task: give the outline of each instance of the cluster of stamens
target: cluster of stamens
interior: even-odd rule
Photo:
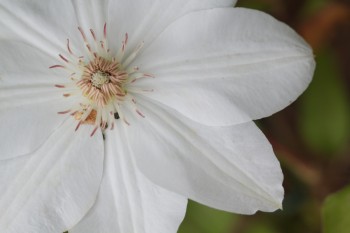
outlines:
[[[81,80],[76,83],[78,87],[80,87],[83,93],[83,95],[98,105],[98,106],[103,107],[115,98],[121,100],[127,94],[123,87],[124,83],[128,80],[128,73],[120,70],[120,64],[115,61],[109,61],[101,57],[97,57],[86,66],[83,72]]]
[[[69,114],[75,118],[78,122],[76,130],[83,124],[91,124],[96,126],[90,136],[93,136],[98,128],[104,129],[108,128],[113,129],[114,127],[115,119],[120,119],[129,126],[129,123],[120,110],[121,102],[128,101],[134,105],[135,112],[140,116],[144,118],[144,114],[136,108],[136,103],[135,99],[131,94],[127,92],[127,86],[142,78],[153,77],[152,75],[144,73],[140,73],[138,67],[126,68],[136,56],[142,47],[142,43],[122,62],[128,39],[128,34],[126,34],[120,49],[116,54],[112,55],[107,46],[107,40],[106,23],[104,26],[103,40],[98,41],[94,31],[90,29],[91,34],[94,41],[95,49],[90,45],[84,32],[79,26],[78,28],[84,41],[87,50],[88,58],[86,59],[82,56],[76,56],[73,52],[67,39],[68,58],[60,54],[59,57],[64,61],[63,65],[54,65],[49,68],[64,68],[70,72],[70,78],[72,82],[69,84],[62,84],[54,85],[58,88],[66,88],[72,90],[68,93],[63,93],[64,97],[76,96],[83,97],[77,101],[77,105],[66,111],[59,112],[59,114]],[[151,90],[138,90],[134,89],[133,92],[142,91],[153,91]]]

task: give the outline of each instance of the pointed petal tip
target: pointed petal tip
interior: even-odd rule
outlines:
[[[283,201],[284,195],[281,197],[279,197],[275,198],[271,206],[271,208],[272,206],[271,211],[267,211],[270,212],[271,212],[279,210],[283,210]]]
[[[279,210],[283,211],[283,206],[284,205],[280,204]]]

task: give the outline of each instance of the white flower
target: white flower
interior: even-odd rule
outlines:
[[[59,233],[68,229],[70,233],[158,233],[175,232],[183,218],[188,198],[218,209],[250,215],[258,210],[271,211],[280,208],[283,197],[282,172],[269,143],[251,120],[268,116],[290,104],[304,91],[311,79],[314,68],[313,54],[308,45],[290,28],[262,12],[232,7],[234,0],[64,0],[2,0],[0,4],[0,184],[0,233]]]

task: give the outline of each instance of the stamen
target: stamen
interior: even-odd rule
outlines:
[[[90,135],[91,138],[96,132],[98,128],[98,126],[96,126]]]
[[[82,121],[79,121],[79,122],[76,127],[75,130],[76,131],[77,131],[82,123]]]
[[[125,34],[125,39],[124,39],[122,47],[122,51],[124,52],[128,42],[128,33]]]
[[[125,50],[128,42],[128,33],[125,33],[124,39],[123,39],[121,48],[120,49],[117,54],[117,56],[116,56],[118,60],[122,60],[122,59],[124,55]]]
[[[96,40],[97,42],[96,37],[95,33],[93,29],[90,29],[91,34],[95,42]]]
[[[92,52],[92,50],[90,45],[88,44],[86,44],[86,47],[91,54]]]
[[[66,114],[70,112],[72,110],[65,110],[67,111],[58,112],[58,114]]]
[[[68,59],[63,56],[64,55],[59,54],[59,57],[67,63],[69,63]]]
[[[55,87],[60,88],[65,88],[65,86],[63,85],[55,85]]]
[[[104,35],[103,34],[105,40],[107,37],[107,27],[106,29],[107,26],[105,22],[104,27],[103,33]]]
[[[125,101],[133,103],[134,107],[135,113],[145,119],[145,115],[136,107],[136,102],[135,98],[129,95],[129,91],[137,93],[153,91],[153,89],[148,90],[144,89],[133,88],[131,84],[142,78],[155,78],[152,74],[139,72],[139,66],[128,67],[140,52],[143,46],[143,42],[139,44],[131,54],[125,59],[123,59],[126,48],[129,42],[129,34],[125,33],[122,43],[118,52],[113,55],[108,47],[107,38],[107,23],[103,24],[103,39],[98,42],[98,36],[93,29],[89,29],[90,33],[88,34],[94,41],[93,47],[89,44],[88,39],[83,29],[79,25],[78,29],[84,42],[87,52],[87,56],[79,56],[74,54],[71,47],[69,38],[67,39],[66,46],[68,58],[59,53],[62,64],[54,65],[48,68],[63,68],[69,71],[69,78],[73,83],[55,84],[56,88],[64,89],[66,93],[62,93],[63,97],[77,96],[81,95],[78,104],[65,111],[59,112],[57,114],[68,114],[78,121],[75,130],[77,131],[81,125],[86,124],[94,125],[94,129],[89,136],[93,137],[99,128],[103,131],[109,128],[114,130],[116,120],[121,119],[126,125],[130,124],[121,110],[121,103]]]
[[[133,83],[137,81],[138,80],[142,79],[143,78],[154,78],[154,76],[150,74],[142,73],[135,73],[130,76],[134,79],[130,79],[129,83]]]
[[[155,76],[151,74],[144,73],[144,77],[156,78],[155,77]]]
[[[67,68],[65,66],[61,65],[54,65],[49,67],[50,69],[55,68]]]
[[[84,32],[80,26],[78,26],[78,30],[79,30],[85,43],[87,43],[87,39]]]
[[[136,108],[136,112],[142,117],[145,118],[145,115],[137,109]]]
[[[67,40],[67,50],[68,50],[70,54],[74,55],[70,47],[70,42],[68,38]]]

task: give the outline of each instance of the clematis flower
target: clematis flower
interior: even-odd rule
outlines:
[[[184,216],[188,198],[218,209],[244,214],[254,214],[257,210],[272,211],[281,208],[283,196],[282,180],[283,176],[278,162],[268,141],[252,121],[272,114],[284,108],[298,97],[310,82],[315,67],[311,49],[292,29],[261,12],[233,7],[235,0],[95,0],[31,0],[1,0],[0,5],[0,184],[0,233],[59,233],[67,230],[71,233],[154,233],[175,232]]]

